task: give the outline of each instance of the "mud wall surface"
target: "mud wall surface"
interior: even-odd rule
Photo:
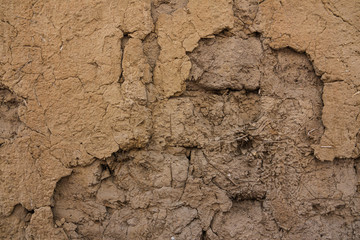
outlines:
[[[350,0],[119,0],[50,1],[44,0],[0,0],[0,239],[203,239],[360,239],[360,137],[360,1]]]

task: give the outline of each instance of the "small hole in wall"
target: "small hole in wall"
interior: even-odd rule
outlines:
[[[261,37],[261,33],[259,32],[253,32],[254,37],[260,38]]]
[[[201,240],[206,240],[207,239],[206,235],[206,231],[204,230],[202,230]]]
[[[110,175],[113,175],[114,174],[114,170],[110,168],[107,164],[101,164],[101,168],[102,172],[107,171],[109,171]]]
[[[121,47],[123,51],[127,43],[131,37],[130,38],[129,33],[124,33],[123,37],[121,41]]]
[[[235,35],[231,32],[230,31],[229,29],[225,28],[225,29],[218,33],[217,35],[220,37],[231,37]]]
[[[107,169],[107,165],[101,164],[101,170],[104,171]]]
[[[313,210],[318,211],[319,211],[321,207],[320,204],[312,204],[312,206]]]
[[[251,136],[245,133],[240,132],[236,134],[236,138],[237,148],[239,152],[242,152],[243,149],[248,149],[252,147],[252,144],[253,140]]]

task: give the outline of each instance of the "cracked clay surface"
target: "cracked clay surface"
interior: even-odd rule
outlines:
[[[0,0],[0,239],[176,239],[218,240],[223,239],[360,239],[360,149],[359,145],[360,113],[360,5],[358,1],[335,0],[120,0],[53,1],[39,0]]]

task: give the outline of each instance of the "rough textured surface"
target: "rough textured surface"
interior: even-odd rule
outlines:
[[[211,239],[360,239],[359,150],[360,54],[360,6],[357,1],[233,0],[98,0],[55,2],[40,0],[14,1],[0,0],[0,239],[11,239]]]
[[[291,47],[297,51],[306,52],[313,62],[316,71],[324,83],[324,91],[323,95],[324,107],[322,116],[325,132],[319,145],[314,146],[316,156],[321,160],[332,160],[336,158],[354,158],[359,157],[359,147],[357,143],[357,137],[360,125],[357,117],[359,113],[358,107],[359,97],[357,93],[360,82],[359,54],[360,50],[359,11],[360,3],[356,1],[333,1],[329,0],[315,1],[303,1],[301,5],[294,1],[267,1],[260,5],[255,25],[267,40],[270,46],[274,48]]]

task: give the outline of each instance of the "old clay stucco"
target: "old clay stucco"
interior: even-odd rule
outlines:
[[[359,163],[360,63],[360,2],[353,0],[264,0],[154,0],[18,1],[1,0],[0,8],[0,239],[172,239],[356,239],[360,239]]]

